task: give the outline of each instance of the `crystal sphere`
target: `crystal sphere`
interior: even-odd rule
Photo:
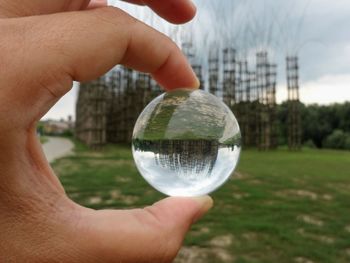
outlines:
[[[179,89],[164,93],[150,102],[140,115],[134,127],[132,142],[133,155],[137,168],[146,181],[159,191],[170,196],[200,196],[210,193],[225,183],[235,169],[239,158],[241,147],[241,136],[238,122],[229,108],[215,96],[201,90],[185,89]]]

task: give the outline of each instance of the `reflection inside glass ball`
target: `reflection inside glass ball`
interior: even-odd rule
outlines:
[[[143,111],[136,122],[133,134],[132,147],[135,163],[142,176],[155,188],[166,195],[175,196],[198,196],[207,194],[218,188],[229,178],[236,166],[239,158],[241,147],[241,137],[238,122],[229,108],[215,96],[201,90],[185,89],[178,89],[163,94],[154,99]]]

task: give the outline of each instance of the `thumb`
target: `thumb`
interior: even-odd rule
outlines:
[[[94,251],[97,257],[102,258],[107,262],[171,262],[177,254],[182,244],[183,240],[191,225],[203,216],[213,205],[213,200],[208,196],[191,198],[171,197],[156,203],[152,206],[142,209],[138,209],[126,211],[114,211],[110,210],[94,212],[93,220],[89,223],[94,227],[86,227],[92,230],[87,240],[94,240],[94,244],[100,244],[96,247],[94,245],[87,250]]]
[[[213,205],[213,199],[209,196],[203,196],[199,197],[186,198],[178,197],[170,197],[156,203],[152,206],[144,208],[145,212],[151,213],[153,215],[160,221],[171,222],[178,226],[185,227],[189,222],[189,226],[199,220]],[[185,233],[187,231],[186,227],[185,229]]]

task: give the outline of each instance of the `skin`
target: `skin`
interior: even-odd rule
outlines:
[[[62,186],[47,162],[35,134],[36,123],[72,86],[72,81],[89,81],[105,73],[115,65],[119,63],[141,71],[148,72],[166,89],[173,89],[179,87],[198,87],[198,81],[185,58],[178,48],[170,39],[125,13],[117,8],[107,7],[105,1],[67,0],[0,0],[0,71],[0,183],[0,262],[171,262],[176,255],[190,226],[212,207],[212,200],[209,196],[197,198],[167,198],[145,209],[123,210],[107,210],[97,211],[79,206],[67,197]],[[152,0],[142,1],[132,0],[133,4],[147,4],[160,15],[172,22],[180,24],[189,20],[195,15],[195,8],[188,0]]]

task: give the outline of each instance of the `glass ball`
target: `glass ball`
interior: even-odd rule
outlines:
[[[226,182],[235,169],[239,158],[241,147],[241,136],[238,123],[232,112],[223,102],[213,95],[202,90],[184,89],[176,89],[162,94],[149,103],[140,115],[134,127],[132,142],[133,155],[137,168],[146,181],[159,191],[170,196],[198,196],[205,195],[215,190]]]

